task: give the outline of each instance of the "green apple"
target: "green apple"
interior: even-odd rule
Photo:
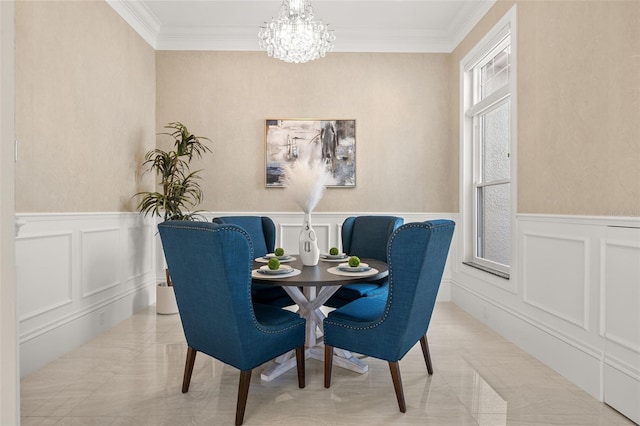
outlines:
[[[360,259],[356,256],[351,256],[348,261],[349,266],[351,267],[355,267],[359,266],[360,262]]]
[[[271,270],[278,270],[280,267],[280,263],[279,259],[275,258],[271,258],[268,263],[268,268]]]

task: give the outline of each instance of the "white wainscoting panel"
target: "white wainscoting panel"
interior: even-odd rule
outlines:
[[[523,278],[522,289],[524,302],[574,324],[585,329],[589,329],[588,316],[590,275],[589,260],[589,241],[585,238],[577,238],[565,235],[528,232],[522,235],[524,249],[522,262]]]
[[[83,298],[119,285],[119,274],[120,270],[119,259],[120,255],[119,244],[120,229],[116,228],[109,229],[101,229],[81,231],[81,258],[80,262],[82,271],[80,288],[81,292],[80,297]]]
[[[640,218],[531,215],[518,215],[516,222],[517,254],[511,265],[519,272],[511,275],[509,289],[494,285],[491,277],[481,278],[478,273],[470,274],[458,265],[463,259],[463,247],[458,245],[452,273],[451,300],[480,320],[573,382],[591,395],[609,404],[635,422],[640,422]]]
[[[16,278],[19,290],[18,295],[19,321],[23,321],[46,313],[72,303],[72,235],[69,231],[59,233],[37,233],[27,237],[21,238],[16,241]]]
[[[19,294],[18,302],[21,376],[26,375],[99,334],[130,316],[134,312],[155,302],[155,265],[152,261],[156,242],[154,238],[155,223],[153,219],[145,220],[136,213],[73,213],[69,214],[18,214],[16,220],[24,223],[16,239],[16,277]]]
[[[640,353],[640,239],[633,241],[617,240],[613,238],[607,238],[603,255],[604,261],[602,287],[602,299],[604,326],[604,336],[613,342]]]
[[[129,254],[125,259],[123,271],[126,280],[132,280],[143,276],[154,270],[153,258],[153,244],[148,244],[149,241],[154,241],[155,226],[146,225],[140,226],[128,226],[126,234],[124,252]]]
[[[277,233],[278,237],[277,245],[285,249],[285,253],[299,253],[299,238],[302,227],[302,223],[279,223],[277,227]],[[315,232],[320,253],[327,253],[332,245],[335,245],[331,238],[333,224],[329,223],[316,223],[312,222],[311,225]]]
[[[605,339],[603,378],[604,386],[604,401],[615,407],[637,423],[640,423],[640,229],[613,227],[608,227],[601,254],[602,262],[601,309],[601,333]]]

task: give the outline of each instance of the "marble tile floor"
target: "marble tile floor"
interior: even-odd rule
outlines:
[[[323,388],[323,366],[320,361],[309,359],[306,365],[306,388],[298,389],[295,369],[270,382],[261,382],[258,368],[253,372],[244,425],[458,425],[599,425],[606,426],[634,424],[605,404],[598,401],[470,316],[452,303],[437,303],[428,334],[434,367],[434,376],[428,376],[418,343],[400,363],[407,407],[405,414],[399,412],[387,363],[363,356],[370,372],[361,375],[335,366],[331,389]],[[231,425],[234,421],[239,373],[235,369],[198,353],[189,393],[181,394],[181,385],[186,347],[178,315],[157,315],[152,305],[84,345],[21,380],[21,410],[23,426],[132,426]]]

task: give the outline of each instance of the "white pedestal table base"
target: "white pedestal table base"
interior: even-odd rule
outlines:
[[[312,358],[324,362],[324,346],[317,332],[319,328],[322,334],[324,314],[320,308],[341,286],[333,286],[303,287],[303,291],[294,286],[284,286],[282,287],[299,307],[298,314],[306,320],[305,359]],[[291,351],[275,359],[261,374],[261,380],[270,381],[296,366],[295,351]],[[362,374],[368,372],[368,366],[349,352],[338,348],[334,348],[334,365]]]

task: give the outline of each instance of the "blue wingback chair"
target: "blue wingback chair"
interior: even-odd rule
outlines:
[[[388,246],[389,294],[387,299],[365,297],[354,301],[330,313],[323,323],[325,348],[325,387],[330,388],[333,355],[333,348],[336,347],[388,361],[400,411],[406,413],[406,408],[398,361],[420,340],[429,375],[433,374],[426,336],[453,234],[455,223],[449,220],[435,220],[418,223],[409,223],[402,226],[393,233]]]
[[[214,223],[223,224],[233,224],[242,227],[249,235],[252,241],[254,254],[258,258],[274,252],[276,236],[276,228],[274,222],[269,217],[261,216],[225,216],[212,219]],[[295,304],[289,296],[281,287],[262,284],[253,284],[251,288],[252,297],[255,302],[280,307],[288,306]]]
[[[250,294],[251,272],[253,255],[250,236],[241,228],[234,225],[220,225],[208,222],[168,221],[158,226],[168,267],[171,275],[182,324],[188,347],[182,389],[183,394],[188,391],[197,352],[201,352],[241,370],[236,413],[236,425],[242,424],[246,405],[252,369],[290,350],[296,349],[299,388],[305,387],[304,360],[305,321],[294,313],[276,307],[252,303]]]
[[[344,220],[342,227],[342,244],[344,253],[362,258],[371,258],[387,262],[387,243],[393,232],[405,222],[402,218],[393,216],[359,216],[357,217],[349,217]],[[368,282],[346,285],[340,288],[325,304],[331,307],[339,307],[359,298],[364,297],[377,297],[386,298],[388,291],[387,279],[376,282]]]

